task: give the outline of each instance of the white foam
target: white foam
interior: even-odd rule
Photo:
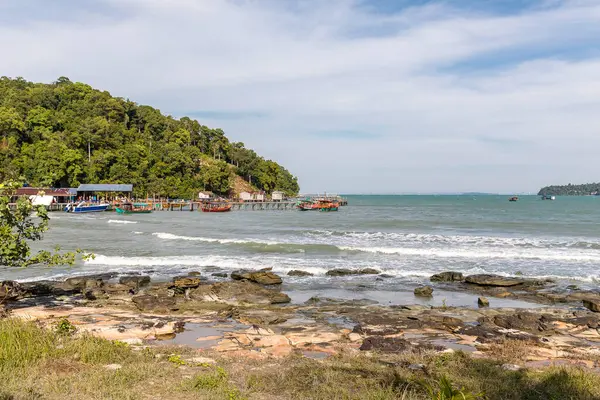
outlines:
[[[157,232],[159,233],[153,233],[152,235],[164,240],[176,240],[195,241],[211,243],[230,244],[261,244],[272,245],[287,244],[274,241],[267,241],[255,239],[223,239],[215,238],[197,237],[176,235],[169,233]]]
[[[135,221],[121,220],[115,220],[111,219],[107,221],[107,223],[124,224],[136,224],[139,222]]]

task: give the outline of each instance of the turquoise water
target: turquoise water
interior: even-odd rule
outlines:
[[[331,287],[352,290],[395,290],[425,281],[431,274],[446,270],[455,270],[467,273],[490,273],[558,278],[562,282],[595,285],[600,273],[600,197],[558,197],[556,201],[542,201],[538,196],[522,196],[518,202],[508,202],[508,196],[349,196],[349,205],[336,213],[285,211],[238,211],[222,214],[191,212],[156,212],[152,214],[123,216],[110,213],[79,215],[53,213],[50,232],[43,243],[48,248],[60,243],[64,249],[81,248],[94,252],[97,258],[70,269],[45,269],[5,270],[2,277],[23,279],[58,278],[68,275],[107,272],[125,273],[136,272],[147,273],[159,279],[191,271],[200,271],[207,275],[218,270],[230,271],[235,269],[272,267],[276,272],[284,274],[293,269],[301,269],[315,274],[314,278],[287,278],[286,282],[295,289],[308,290]],[[391,277],[378,280],[374,277],[328,278],[324,274],[331,268],[366,268],[377,268]]]

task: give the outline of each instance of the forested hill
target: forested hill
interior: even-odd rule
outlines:
[[[537,195],[588,195],[600,193],[600,183],[591,183],[587,184],[574,185],[572,184],[564,185],[557,185],[549,186],[542,188]]]
[[[200,190],[209,190],[219,194],[227,194],[232,191],[238,175],[256,187],[269,193],[279,189],[292,196],[299,191],[297,179],[276,162],[262,158],[241,143],[231,143],[221,129],[209,128],[188,117],[177,119],[164,115],[157,109],[112,96],[108,92],[97,90],[86,84],[72,82],[67,78],[62,77],[52,84],[33,83],[20,78],[13,79],[2,77],[0,81],[0,179],[20,179],[31,186],[48,187],[76,187],[81,183],[133,183],[136,195],[143,196],[147,194],[190,198]]]

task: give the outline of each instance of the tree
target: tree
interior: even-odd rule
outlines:
[[[16,185],[13,181],[0,185],[0,266],[17,267],[23,267],[33,264],[60,265],[72,265],[75,261],[76,253],[81,253],[81,250],[60,254],[60,249],[56,248],[54,253],[47,251],[40,251],[32,257],[29,242],[41,240],[44,232],[48,231],[48,223],[49,219],[46,208],[42,206],[34,207],[28,199],[22,197],[17,200],[14,210],[8,206]],[[32,216],[33,211],[37,212],[37,222]],[[91,255],[83,255],[87,258]]]

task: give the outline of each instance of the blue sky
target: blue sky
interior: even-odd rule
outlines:
[[[503,192],[531,192],[546,184],[599,181],[597,149],[600,145],[600,0],[413,0],[86,0],[0,0],[0,43],[4,52],[0,62],[0,74],[47,82],[64,75],[179,117],[188,115],[209,126],[220,127],[232,138],[279,162],[298,175],[304,192],[384,193],[482,191]]]

